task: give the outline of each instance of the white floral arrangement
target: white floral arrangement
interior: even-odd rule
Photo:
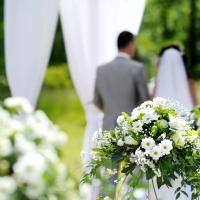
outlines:
[[[66,200],[66,169],[60,159],[60,148],[66,140],[66,134],[60,130],[58,126],[54,125],[42,111],[34,111],[32,107],[26,99],[20,98],[7,98],[0,107],[0,199],[3,200],[60,200]]]
[[[200,194],[200,157],[199,144],[200,136],[199,132],[192,129],[192,121],[190,121],[190,113],[177,103],[158,97],[152,101],[148,101],[133,110],[131,116],[125,113],[118,117],[117,121],[118,125],[114,130],[107,131],[99,130],[96,132],[93,139],[96,143],[96,148],[93,149],[91,161],[88,166],[89,172],[83,175],[83,182],[89,182],[93,179],[104,175],[102,172],[102,168],[106,168],[106,171],[115,171],[115,166],[120,166],[119,174],[123,174],[127,177],[133,176],[135,169],[139,175],[138,169],[144,176],[147,180],[151,180],[155,179],[158,188],[164,185],[168,187],[172,187],[172,182],[179,178],[183,179],[177,187],[175,194],[176,200],[183,194],[187,195],[184,188],[187,186],[191,186],[192,195],[192,199],[197,199]],[[130,187],[134,187],[132,184]]]

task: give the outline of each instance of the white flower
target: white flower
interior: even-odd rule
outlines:
[[[140,107],[152,107],[153,106],[153,102],[149,100],[147,101],[146,101],[143,103],[142,103]]]
[[[167,101],[165,101],[167,100],[161,97],[157,97],[153,99],[153,101],[155,104],[162,105],[166,104]]]
[[[146,108],[144,112],[144,115],[142,119],[143,123],[148,124],[155,120],[158,120],[159,116],[153,109],[147,108]]]
[[[11,196],[9,194],[0,192],[0,199],[3,200],[10,200]]]
[[[18,159],[17,163],[14,166],[14,172],[18,180],[23,182],[27,182],[29,183],[34,181],[40,178],[43,174],[46,168],[46,164],[45,159],[41,154],[34,152],[29,152]]]
[[[122,115],[118,117],[117,120],[117,124],[120,126],[122,126],[123,122],[125,121],[125,117]]]
[[[103,200],[113,200],[109,197],[107,196],[103,198],[105,199]]]
[[[162,155],[162,154],[161,150],[159,146],[156,146],[151,150],[150,155],[154,160],[158,160]]]
[[[90,198],[91,189],[91,185],[87,183],[83,183],[85,184],[81,184],[79,188],[79,192],[82,198],[85,199],[90,199],[89,196]]]
[[[198,127],[199,129],[200,127],[200,118],[199,118],[196,123],[196,124]]]
[[[177,133],[173,134],[171,138],[174,142],[176,146],[176,147],[181,148],[183,148],[185,146],[186,140],[185,142],[185,137],[184,137],[182,132],[175,132]]]
[[[159,122],[163,128],[167,128],[168,126],[168,122],[166,120],[162,119],[160,120],[159,121]]]
[[[172,141],[165,139],[167,140],[164,140],[159,144],[161,151],[163,155],[167,155],[171,153],[170,152],[173,148]]]
[[[9,156],[12,152],[12,145],[9,139],[5,138],[0,138],[0,157],[2,157]]]
[[[39,146],[38,147],[38,151],[46,158],[53,163],[57,163],[59,162],[59,158],[54,148],[50,146],[46,145],[41,145]]]
[[[132,145],[136,145],[139,143],[137,141],[130,136],[126,136],[124,140],[125,140],[125,144]]]
[[[143,139],[141,144],[142,148],[144,148],[146,150],[150,150],[155,146],[155,142],[153,138],[149,137],[147,138],[145,138]]]
[[[137,108],[133,110],[131,114],[131,118],[132,120],[136,120],[139,116],[141,114],[138,110]]]
[[[102,134],[103,130],[102,132],[102,129],[98,129],[98,130],[94,132],[92,139],[93,144],[97,144],[98,140],[98,139]]]
[[[11,108],[18,109],[16,110],[21,111],[27,113],[31,113],[33,112],[33,108],[27,99],[20,97],[12,97],[5,99],[4,104],[6,107]]]
[[[133,193],[134,197],[137,199],[143,199],[146,195],[146,193],[145,189],[143,189],[137,188],[139,189],[135,189]]]
[[[4,193],[11,194],[15,192],[13,191],[15,191],[17,187],[16,182],[13,178],[8,176],[3,176],[5,177],[0,177],[0,193]]]
[[[124,145],[124,141],[121,139],[119,139],[117,143],[118,146],[123,146]]]
[[[170,128],[178,130],[184,130],[186,131],[190,129],[190,128],[185,120],[180,118],[174,117],[173,115],[169,114],[169,120],[170,118],[169,124]]]
[[[25,190],[26,195],[31,199],[40,199],[38,198],[42,195],[43,191],[44,193],[45,185],[42,179],[37,179],[39,180],[32,181],[30,184],[29,182]]]
[[[36,148],[36,147],[35,143],[25,138],[26,137],[22,134],[17,134],[15,140],[15,144],[14,148],[16,152],[24,154],[25,153],[27,153],[35,150]]]
[[[143,128],[143,125],[141,121],[135,121],[134,123],[133,121],[132,128],[133,126],[133,131],[136,132],[142,132]]]
[[[9,113],[7,111],[0,107],[0,124],[5,124],[9,119]]]

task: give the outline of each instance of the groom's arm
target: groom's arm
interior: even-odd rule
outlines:
[[[136,75],[136,86],[138,97],[138,98],[140,101],[140,103],[144,103],[143,102],[150,99],[149,90],[148,92],[148,87],[147,83],[148,84],[144,68],[145,67],[141,64],[138,69],[138,71]]]

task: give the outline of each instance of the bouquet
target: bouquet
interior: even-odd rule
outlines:
[[[4,101],[0,107],[0,200],[34,200],[65,199],[66,187],[66,170],[60,159],[60,152],[59,148],[63,145],[66,140],[66,134],[60,130],[60,128],[52,123],[42,111],[38,111],[34,112],[33,109],[25,99],[21,98],[9,98]]]
[[[119,174],[124,174],[126,177],[133,176],[135,169],[139,174],[138,170],[145,175],[147,180],[155,180],[158,188],[162,186],[172,187],[172,182],[180,177],[182,181],[177,187],[175,196],[177,200],[182,194],[188,195],[187,194],[184,189],[187,185],[191,187],[192,195],[192,199],[196,199],[200,194],[200,175],[200,153],[199,149],[200,143],[200,136],[199,132],[192,129],[192,121],[190,119],[190,113],[177,103],[161,98],[156,98],[152,101],[147,101],[140,106],[133,110],[131,116],[125,113],[118,117],[117,121],[118,125],[114,130],[106,131],[99,130],[95,133],[94,140],[96,143],[96,148],[93,148],[91,160],[88,166],[89,172],[84,175],[83,182],[89,181],[102,175],[102,171],[114,171],[116,166],[120,166]],[[130,187],[134,187],[132,184]]]

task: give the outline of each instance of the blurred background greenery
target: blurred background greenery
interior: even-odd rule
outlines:
[[[162,46],[171,43],[181,44],[185,49],[189,57],[189,66],[195,79],[200,79],[200,50],[200,28],[200,23],[197,22],[200,20],[200,4],[199,0],[148,0],[140,33],[137,39],[137,59],[145,63],[149,79],[154,76],[154,63],[158,52]],[[81,172],[81,166],[80,153],[82,146],[83,136],[85,124],[84,112],[74,88],[66,62],[67,63],[61,27],[59,20],[53,48],[49,65],[37,107],[45,111],[47,114],[54,122],[59,124],[69,135],[69,141],[63,150],[63,159],[69,167],[70,174],[78,180]],[[5,74],[4,54],[3,5],[3,1],[0,1],[0,100],[1,100],[10,95]]]

